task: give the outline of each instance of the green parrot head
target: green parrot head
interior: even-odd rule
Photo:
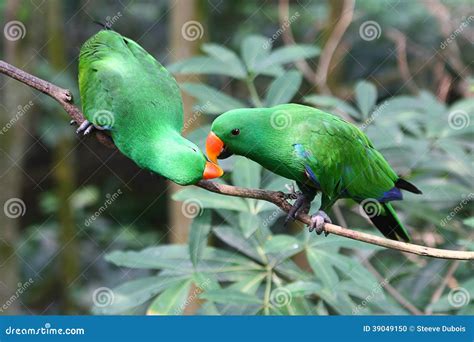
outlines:
[[[192,142],[178,135],[178,141],[170,141],[169,144],[165,144],[161,141],[160,147],[156,149],[156,156],[150,155],[150,160],[146,162],[146,168],[163,176],[181,185],[188,185],[197,183],[200,179],[210,179],[222,176],[223,171],[219,166],[212,162],[208,161],[202,151]]]
[[[268,148],[269,142],[275,141],[280,133],[272,128],[270,110],[267,108],[244,108],[229,111],[219,116],[213,123],[209,134],[206,141],[206,152],[210,160],[217,164],[217,159],[224,159],[233,154],[241,155],[256,160],[260,159],[254,154],[264,153]]]

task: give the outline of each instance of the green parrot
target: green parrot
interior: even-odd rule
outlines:
[[[180,90],[173,76],[153,57],[134,41],[110,30],[101,30],[84,43],[80,51],[79,64],[79,86],[83,111],[87,120],[80,125],[77,132],[87,134],[96,129],[108,131],[117,147],[123,154],[131,159],[140,167],[161,175],[181,185],[194,184],[200,180],[220,177],[223,172],[219,166],[210,162],[195,144],[184,138],[181,134],[183,126],[183,108]]]
[[[340,198],[351,198],[359,203],[377,228],[389,239],[409,241],[409,236],[389,202],[402,199],[402,189],[421,195],[421,191],[412,184],[398,176],[364,133],[354,125],[338,117],[315,108],[296,104],[285,104],[269,108],[248,108],[231,110],[217,117],[213,123],[206,141],[207,154],[211,161],[216,162],[233,154],[241,155],[255,161],[276,174],[296,181],[300,191],[287,219],[293,219],[298,212],[308,212],[311,202],[319,191],[322,195],[321,210],[311,217],[310,231],[315,230],[319,235],[324,229],[324,222],[332,222],[325,212]]]

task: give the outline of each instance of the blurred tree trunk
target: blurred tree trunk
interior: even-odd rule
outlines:
[[[197,54],[205,36],[195,40],[185,39],[182,33],[182,29],[185,24],[190,21],[197,21],[204,27],[203,23],[204,13],[204,5],[202,1],[196,0],[181,1],[177,0],[172,0],[170,4],[171,8],[170,39],[170,46],[173,62],[189,58]],[[168,205],[169,215],[169,221],[171,229],[170,242],[175,243],[186,243],[188,239],[189,224],[191,220],[183,215],[181,207],[182,203],[170,200]],[[192,110],[194,103],[194,98],[182,92],[185,117],[184,122],[189,122],[192,115]],[[176,78],[179,83],[189,81],[191,77],[196,82],[197,76],[179,75]],[[169,192],[170,196],[181,188],[174,183],[169,182]],[[199,126],[199,120],[193,120],[192,124],[188,127],[187,131],[191,131],[195,128]]]
[[[5,105],[0,107],[0,129],[2,133],[0,137],[0,208],[1,212],[0,217],[0,306],[4,305],[16,291],[20,280],[19,271],[19,261],[15,252],[19,237],[20,218],[8,218],[4,211],[5,202],[13,198],[21,198],[23,155],[26,149],[28,124],[29,120],[23,116],[17,117],[18,105],[26,105],[28,101],[26,88],[21,84],[3,76],[1,90],[2,99],[1,103]],[[18,40],[3,39],[4,47],[4,59],[8,62],[21,66],[20,53],[22,39]],[[5,23],[16,20],[19,6],[19,1],[9,0],[5,8]],[[19,314],[20,300],[15,300],[7,309],[0,314]],[[14,121],[13,125],[6,124]]]
[[[201,26],[192,24],[199,29],[206,27],[203,23],[205,18],[205,1],[195,0],[182,1],[178,0],[172,0],[170,4],[171,8],[170,41],[170,45],[172,60],[174,62],[192,57],[198,53],[199,49],[205,38],[205,32],[202,32],[202,36],[198,33],[198,39],[194,40],[183,37],[183,28],[189,21],[197,21]],[[170,200],[168,205],[170,229],[170,242],[181,244],[187,242],[191,220],[183,215],[182,203]],[[186,133],[200,126],[200,119],[190,121],[193,113],[194,98],[182,92],[184,114],[184,122],[188,123]],[[184,309],[184,314],[194,314],[199,307],[200,303],[195,300],[191,300],[189,305]],[[179,75],[175,77],[179,83],[185,82],[191,79],[195,82],[200,77],[185,75]],[[170,196],[182,187],[172,182],[168,182]],[[194,293],[197,289],[193,284],[189,293]]]
[[[76,306],[72,296],[72,288],[73,282],[79,277],[79,257],[76,234],[77,236],[74,213],[71,203],[71,197],[76,186],[74,170],[74,154],[72,153],[74,137],[73,134],[61,134],[55,142],[53,154],[53,175],[56,185],[55,191],[58,203],[57,214],[59,229],[59,236],[61,253],[57,257],[59,264],[59,274],[58,285],[60,288],[61,310],[61,314],[74,313],[76,309]],[[59,0],[50,0],[47,7],[48,37],[49,37],[48,48],[48,54],[51,65],[54,71],[58,73],[64,73],[67,66],[66,56],[64,28],[63,3]],[[64,115],[63,111],[58,105],[57,114],[60,117]]]

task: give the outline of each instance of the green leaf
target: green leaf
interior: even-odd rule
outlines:
[[[186,306],[192,280],[185,280],[174,285],[170,287],[157,297],[152,303],[149,307],[147,311],[147,315],[181,315],[183,312]]]
[[[270,55],[266,57],[260,62],[255,66],[256,70],[263,70],[271,66],[284,64],[317,56],[320,52],[320,48],[310,45],[305,45],[301,44],[299,45],[294,45],[281,47],[273,51]]]
[[[355,91],[355,96],[358,107],[363,115],[364,119],[368,117],[371,110],[375,106],[377,99],[377,90],[375,86],[371,83],[366,81],[361,81],[356,84]]]
[[[283,73],[284,70],[279,65],[266,67],[267,68],[258,68],[257,70],[257,65],[267,58],[270,52],[271,48],[271,42],[268,38],[261,36],[253,35],[247,37],[242,41],[241,48],[241,53],[244,61],[247,68],[250,73],[258,74],[262,74],[272,76],[277,76]]]
[[[196,217],[193,221],[191,227],[189,238],[189,249],[190,257],[193,267],[197,265],[207,244],[208,235],[211,229],[211,211],[205,210],[201,215]]]
[[[246,105],[234,98],[212,87],[208,86],[204,84],[192,83],[182,83],[181,86],[185,92],[198,99],[203,105],[207,113],[220,114],[229,110],[233,109],[246,107]]]
[[[290,102],[299,89],[302,81],[302,75],[299,71],[291,70],[286,72],[274,80],[270,86],[267,95],[265,102],[266,107],[272,107],[276,105]]]
[[[264,250],[266,254],[268,254],[272,261],[276,263],[280,261],[288,258],[298,253],[303,249],[303,245],[294,237],[289,235],[285,235],[284,234],[272,236],[264,245]]]
[[[238,56],[231,50],[223,46],[216,44],[212,44],[208,43],[203,45],[202,50],[221,62],[227,66],[229,74],[233,75],[235,77],[240,79],[244,79],[247,74],[244,66],[242,62]]]
[[[212,193],[206,190],[195,188],[187,187],[182,190],[176,193],[171,198],[176,201],[182,201],[184,206],[184,201],[188,200],[190,201],[194,200],[200,208],[224,209],[235,210],[237,211],[248,212],[249,208],[245,200],[236,197],[228,196]]]
[[[463,224],[466,224],[464,225],[471,227],[469,228],[474,228],[474,217],[469,217],[471,218],[466,218],[468,219],[463,220]]]
[[[242,73],[238,66],[229,67],[229,66],[226,62],[214,57],[202,56],[194,57],[181,61],[179,61],[171,65],[167,66],[167,68],[171,73],[178,74],[215,74],[228,76],[240,79],[243,77]]]
[[[229,226],[221,226],[213,228],[214,234],[221,240],[225,243],[241,252],[254,259],[258,261],[262,261],[262,260],[252,239],[246,239],[241,231]]]
[[[182,273],[193,273],[197,269],[193,267],[189,257],[188,247],[184,245],[161,245],[163,246],[151,247],[138,252],[132,251],[115,251],[106,255],[105,259],[109,262],[111,262],[118,266],[142,269],[164,269],[176,271]],[[197,270],[204,272],[223,272],[229,270],[234,270],[249,271],[261,269],[261,266],[257,264],[245,257],[235,253],[210,247],[206,247],[201,258],[202,262],[198,265]]]
[[[110,304],[104,306],[99,297],[97,299],[100,305],[93,308],[93,313],[98,314],[116,314],[125,312],[142,304],[166,289],[182,281],[186,277],[182,276],[157,275],[159,276],[146,277],[127,282],[111,290],[108,297],[106,296],[108,293],[104,291],[104,297]]]
[[[244,236],[246,239],[250,238],[261,225],[262,224],[260,216],[257,214],[241,212],[238,215],[239,221],[239,225],[242,231]]]
[[[257,163],[247,158],[238,156],[240,157],[236,157],[236,161],[234,165],[234,169],[232,173],[232,181],[233,185],[250,188],[259,188],[261,180],[261,175],[262,167]]]
[[[329,258],[324,254],[318,253],[313,249],[307,247],[306,252],[308,261],[315,275],[316,279],[320,280],[324,284],[325,288],[332,289],[339,282],[339,278],[332,265]]]
[[[262,304],[262,301],[255,295],[249,293],[245,293],[240,291],[228,289],[221,289],[217,290],[212,290],[204,292],[200,297],[207,300],[219,303],[228,304]]]

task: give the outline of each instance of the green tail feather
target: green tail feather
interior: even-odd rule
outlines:
[[[375,226],[381,231],[384,236],[390,239],[397,240],[401,240],[407,242],[411,241],[407,231],[403,225],[398,218],[391,204],[387,203],[380,203],[380,211],[377,215],[373,216],[373,213],[366,212]]]

